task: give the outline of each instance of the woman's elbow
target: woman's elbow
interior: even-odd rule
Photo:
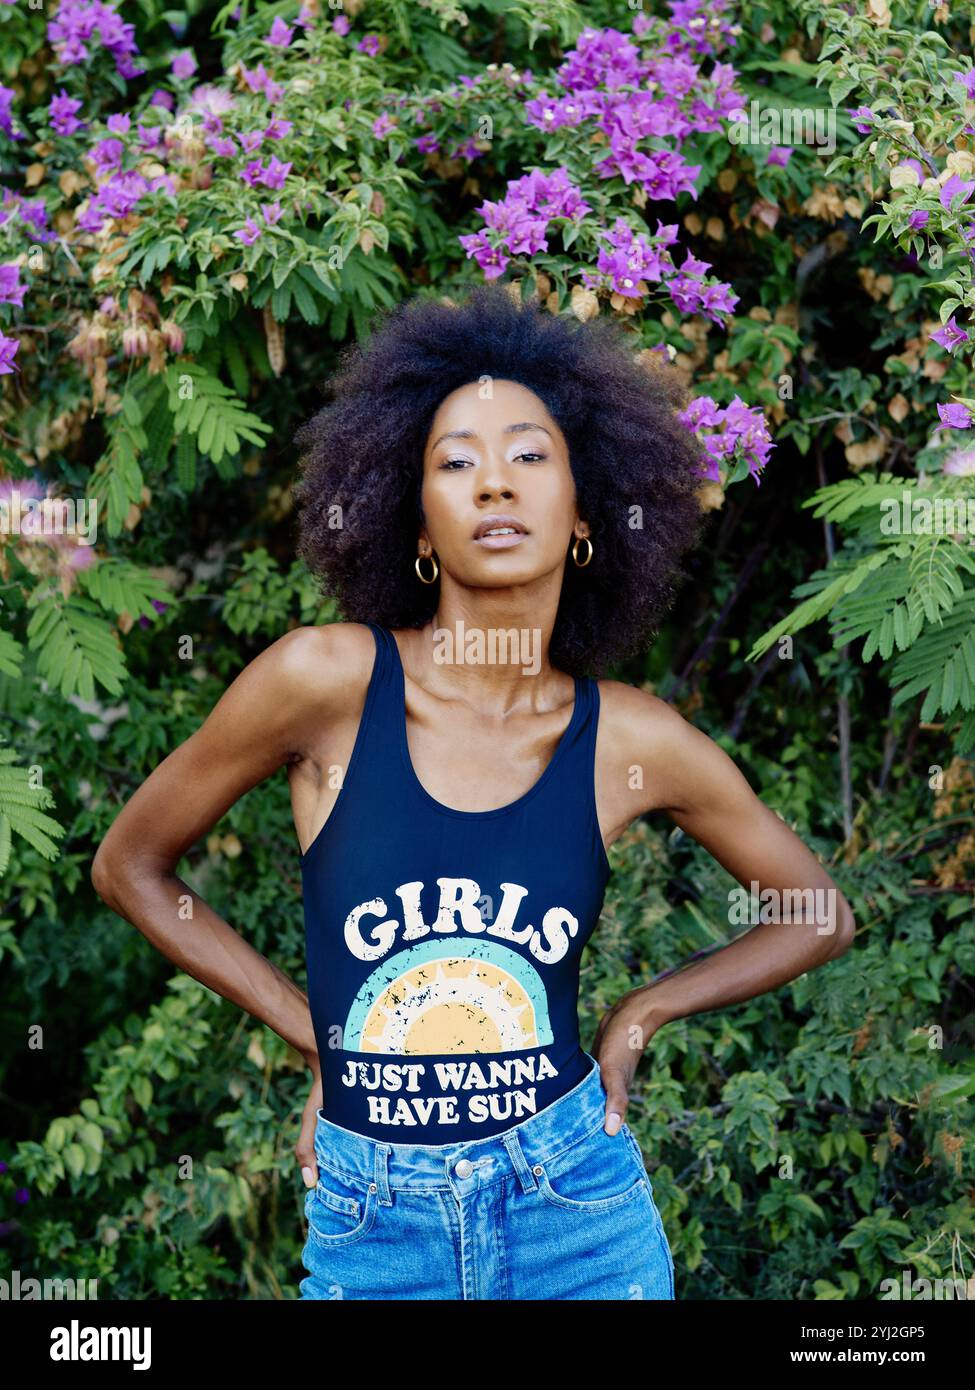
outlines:
[[[114,858],[112,854],[103,843],[96,852],[91,866],[90,877],[92,885],[98,897],[111,907],[115,908],[117,903],[115,895],[116,874],[114,867]]]
[[[828,959],[834,959],[846,953],[852,946],[856,932],[856,924],[852,909],[845,898],[839,895],[832,935],[832,948]]]

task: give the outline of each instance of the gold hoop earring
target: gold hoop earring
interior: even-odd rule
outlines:
[[[575,540],[572,549],[572,554],[574,562],[578,568],[586,567],[590,562],[593,554],[593,546],[589,537],[580,537]],[[586,560],[580,563],[578,556],[578,548],[580,540],[585,540],[589,548]]]
[[[432,584],[436,582],[439,574],[439,566],[432,552],[429,556],[417,556],[415,563],[415,568],[418,578],[425,584]],[[433,566],[433,573],[431,578],[425,578],[421,570],[420,565],[422,559],[430,559]]]

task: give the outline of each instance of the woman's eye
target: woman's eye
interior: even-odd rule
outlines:
[[[471,460],[463,458],[452,458],[444,461],[439,467],[443,470],[453,471],[457,468],[471,465]],[[546,455],[532,451],[528,451],[515,457],[515,461],[536,462],[544,460]]]

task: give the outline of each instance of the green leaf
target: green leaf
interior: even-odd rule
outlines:
[[[125,667],[124,659],[110,628],[93,602],[76,594],[66,601],[59,594],[47,596],[38,601],[27,628],[28,644],[37,654],[37,673],[59,689],[63,697],[76,693],[89,702],[95,698],[95,680],[114,696],[121,693]]]
[[[44,813],[44,809],[53,807],[55,801],[47,787],[34,785],[28,768],[14,765],[14,750],[0,748],[0,875],[4,874],[8,867],[12,843],[12,835],[16,834],[25,840],[44,858],[50,861],[57,857],[57,847],[53,841],[65,835],[65,829],[59,822]]]
[[[225,456],[236,454],[241,437],[261,447],[272,427],[247,409],[222,382],[197,363],[181,362],[170,367],[167,376],[176,429],[181,434],[177,454],[177,471],[182,486],[192,487],[195,479],[192,458],[183,437],[187,434],[195,437],[195,447],[213,461],[222,476],[236,476],[236,465],[224,460]],[[179,399],[179,376],[187,374],[191,377],[192,390],[188,399]]]
[[[158,578],[131,562],[114,557],[103,557],[93,566],[79,572],[79,583],[100,606],[116,614],[128,613],[133,619],[157,616],[152,600],[173,604],[174,595]]]

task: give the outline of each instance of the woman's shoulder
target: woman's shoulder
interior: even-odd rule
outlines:
[[[376,646],[372,631],[365,623],[336,622],[327,624],[299,626],[291,629],[266,648],[260,659],[282,694],[294,695],[306,692],[320,700],[347,698],[360,684],[367,685],[373,668]]]
[[[600,726],[605,725],[606,743],[619,751],[622,757],[658,757],[665,752],[678,750],[693,727],[674,707],[649,690],[616,680],[601,679],[597,682],[600,698]]]

